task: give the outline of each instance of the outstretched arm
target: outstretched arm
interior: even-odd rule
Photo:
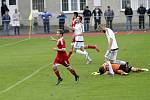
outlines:
[[[57,38],[56,40],[53,36],[50,36],[50,40],[53,41],[57,42]]]
[[[122,70],[117,70],[117,74],[124,75],[128,75],[128,73],[127,73]]]

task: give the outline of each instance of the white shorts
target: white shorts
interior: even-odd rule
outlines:
[[[118,50],[113,50],[115,51],[107,51],[105,55],[105,58],[108,60],[115,61],[117,56]]]
[[[84,47],[84,42],[75,42],[74,45],[75,50],[76,49],[80,49],[80,48]]]

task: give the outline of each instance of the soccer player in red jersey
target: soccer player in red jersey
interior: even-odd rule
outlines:
[[[58,85],[62,80],[62,79],[60,75],[59,71],[57,67],[59,66],[57,65],[61,65],[60,64],[64,66],[70,71],[73,76],[74,74],[75,80],[76,81],[80,80],[79,79],[79,76],[77,75],[75,71],[71,66],[69,62],[67,53],[66,52],[66,48],[65,41],[63,37],[63,31],[59,29],[58,31],[57,29],[57,38],[59,39],[55,39],[52,37],[51,36],[52,40],[52,41],[56,41],[57,43],[57,47],[52,49],[55,51],[57,51],[57,55],[53,63],[53,70],[55,73],[58,79],[57,83],[55,84]]]
[[[75,27],[77,23],[78,12],[74,12],[74,15],[72,21],[72,31],[74,32],[75,31]],[[74,34],[72,37],[70,50],[68,56],[70,58],[73,52],[75,40]],[[95,49],[98,53],[99,51],[99,50],[97,46],[95,45],[86,45],[85,44],[84,49]]]

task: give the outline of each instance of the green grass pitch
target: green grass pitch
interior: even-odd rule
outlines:
[[[127,76],[122,76],[116,75],[112,77],[108,75],[98,76],[92,76],[91,73],[98,70],[99,66],[104,62],[104,57],[105,51],[107,47],[107,41],[104,35],[93,37],[86,37],[85,40],[86,44],[97,44],[102,52],[98,53],[94,50],[88,50],[93,60],[92,64],[86,65],[85,58],[77,54],[73,54],[73,55],[70,61],[71,65],[75,68],[77,72],[80,76],[80,80],[79,83],[75,83],[74,78],[63,66],[59,66],[60,71],[62,76],[64,80],[61,84],[57,86],[55,85],[56,77],[53,72],[51,66],[57,52],[52,51],[52,47],[56,47],[56,43],[51,42],[48,38],[35,38],[18,43],[15,43],[24,39],[0,39],[0,100],[149,100],[150,94],[150,72],[135,73],[131,73]],[[133,34],[131,35],[118,35],[116,36],[119,46],[118,59],[129,61],[130,64],[134,66],[142,67],[150,69],[150,34],[143,34],[139,35]],[[67,45],[67,51],[69,50],[70,44],[70,37],[65,37]]]

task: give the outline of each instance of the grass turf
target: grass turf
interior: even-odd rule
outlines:
[[[150,85],[149,87],[150,82],[149,78],[150,76],[149,72],[137,73],[131,73],[127,76],[122,76],[116,75],[113,77],[107,75],[99,76],[94,76],[90,75],[93,71],[97,71],[102,62],[103,64],[105,51],[107,47],[107,41],[105,36],[101,36],[97,37],[85,37],[86,44],[97,44],[100,48],[101,52],[97,54],[95,50],[88,50],[93,60],[92,65],[85,65],[86,62],[83,57],[77,54],[73,54],[73,55],[70,61],[71,65],[75,68],[77,72],[80,76],[80,82],[75,84],[74,78],[64,67],[60,66],[59,67],[62,76],[64,80],[59,86],[55,86],[56,78],[51,68],[54,57],[55,59],[56,52],[51,50],[53,46],[54,48],[56,44],[48,40],[48,38],[40,38],[32,39],[21,42],[17,44],[13,44],[14,43],[23,39],[0,39],[0,96],[0,100],[68,100],[66,99],[73,100],[94,100],[98,99],[109,100],[107,99],[116,100],[149,100],[150,92]],[[142,67],[150,69],[149,58],[150,60],[150,48],[149,43],[150,35],[148,34],[137,35],[118,35],[116,36],[119,46],[118,59],[125,60],[129,61],[130,64],[135,66]],[[14,86],[14,87],[3,93],[1,92],[4,90],[30,75],[38,69],[42,68],[40,67],[44,68],[37,73],[28,79],[19,83],[19,84]],[[67,45],[67,50],[69,50],[70,42],[70,37],[65,37]],[[12,44],[8,46],[5,44]]]

